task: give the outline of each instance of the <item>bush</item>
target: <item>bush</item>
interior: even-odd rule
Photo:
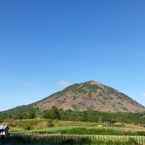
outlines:
[[[48,127],[54,127],[55,126],[52,120],[48,120],[48,125],[47,123]]]

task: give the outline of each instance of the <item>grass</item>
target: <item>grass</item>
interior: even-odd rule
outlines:
[[[29,133],[48,134],[66,134],[87,135],[145,135],[145,128],[133,125],[129,125],[125,124],[121,127],[122,126],[116,127],[106,127],[105,124],[101,123],[91,122],[84,122],[66,121],[51,120],[43,119],[30,119],[26,120],[10,120],[8,123],[10,127],[10,132],[13,133]]]
[[[126,130],[122,130],[118,128],[108,127],[110,128],[104,127],[83,127],[73,126],[69,126],[67,127],[53,127],[41,129],[32,129],[28,130],[20,129],[16,128],[11,130],[11,133],[30,134],[32,133],[37,134],[66,134],[73,135],[71,134],[76,135],[130,135],[134,136],[138,135],[143,136],[145,135],[145,131],[136,131]]]
[[[95,136],[85,135],[42,135],[44,136],[38,135],[20,135],[16,134],[6,139],[2,140],[0,140],[0,142],[2,145],[9,144],[9,143],[13,145],[13,144],[16,145],[144,145],[145,143],[145,137],[141,136],[112,136],[108,135],[104,136],[100,135]]]
[[[106,127],[110,128],[111,127],[104,123],[89,122],[73,121],[62,121],[56,120],[40,119],[27,119],[23,120],[10,120],[4,121],[9,125],[12,130],[26,130],[30,129],[29,130],[45,128],[49,128],[54,127],[54,128],[63,127],[84,127],[86,128],[93,127],[97,128]],[[117,122],[119,123],[116,123],[112,124],[112,127],[117,129],[130,131],[130,130],[134,129],[132,130],[139,131],[145,131],[145,128],[138,125],[130,124],[124,124]]]
[[[8,139],[2,140],[0,140],[0,145],[6,145],[10,143],[10,145],[19,145],[23,144],[28,145],[78,145],[141,145],[145,144],[145,129],[144,127],[138,126],[131,124],[123,124],[123,126],[120,126],[120,123],[111,127],[107,127],[106,125],[102,123],[90,122],[86,122],[64,121],[52,120],[42,119],[31,119],[27,120],[10,120],[8,123],[10,127],[10,131],[11,135]]]

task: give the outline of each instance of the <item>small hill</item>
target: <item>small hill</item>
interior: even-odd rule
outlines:
[[[70,110],[68,109],[82,111],[91,110],[101,112],[133,112],[131,113],[143,112],[145,111],[145,107],[138,103],[137,102],[126,95],[122,93],[117,90],[103,84],[99,83],[95,81],[89,81],[84,83],[76,84],[72,85],[59,92],[56,93],[48,97],[33,104],[35,106],[43,110],[47,110],[50,109],[55,106],[59,109],[68,110]]]

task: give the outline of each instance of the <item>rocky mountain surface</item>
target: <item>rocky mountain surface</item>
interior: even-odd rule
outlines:
[[[70,110],[75,110],[82,111],[91,110],[103,112],[132,112],[134,113],[139,112],[143,112],[145,111],[145,107],[138,103],[134,100],[126,95],[117,90],[103,84],[99,83],[95,81],[89,81],[84,83],[76,84],[72,85],[59,92],[56,93],[48,97],[33,104],[33,105],[38,107],[41,109],[46,110],[50,109],[55,106],[59,109],[67,110],[72,109]]]

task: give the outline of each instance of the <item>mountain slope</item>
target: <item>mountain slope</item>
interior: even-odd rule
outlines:
[[[95,81],[90,81],[83,83],[79,84],[75,84],[71,86],[68,87],[62,91],[56,93],[40,101],[33,104],[33,105],[38,107],[41,109],[45,110],[50,109],[54,106],[60,109],[67,110],[69,109],[74,110],[84,111],[87,110],[91,110],[103,112],[134,112],[132,113],[139,112],[144,112],[145,110],[144,106],[141,105],[126,95],[108,86],[99,83]]]

